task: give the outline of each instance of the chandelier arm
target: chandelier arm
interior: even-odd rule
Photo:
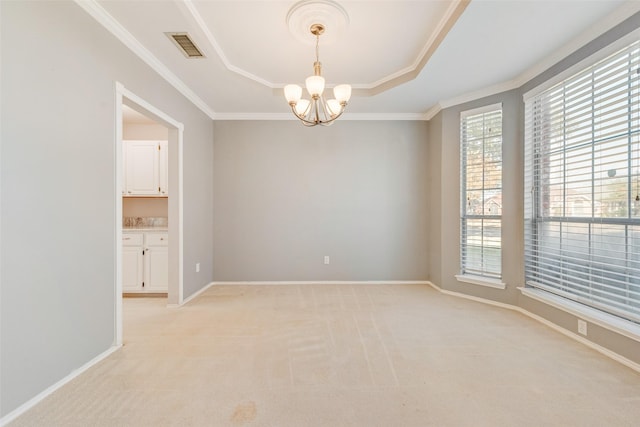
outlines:
[[[322,121],[320,115],[321,110],[323,105],[323,101],[321,97],[317,98],[314,98],[314,110],[315,122],[317,123],[321,123]]]
[[[296,112],[295,107],[296,106],[291,106],[293,114],[306,126],[309,127],[317,125],[323,123],[319,121],[313,121],[307,120],[306,115],[310,112],[311,108],[311,102],[310,105],[305,112],[305,114],[301,115]]]
[[[327,126],[331,125],[332,123],[342,115],[345,110],[344,105],[341,109],[341,111],[334,117],[329,120],[319,123],[320,125]]]
[[[346,108],[347,103],[341,103],[341,108],[339,113],[330,119],[324,120],[309,120],[305,117],[310,113],[314,116],[319,117],[317,109],[317,104],[314,102],[312,102],[303,115],[298,114],[295,109],[295,106],[291,106],[293,114],[307,127],[317,126],[315,125],[329,126],[343,114]],[[316,105],[315,106],[315,111],[312,111],[312,104]]]
[[[324,96],[325,95],[322,95],[320,101],[321,101],[322,113],[324,118],[323,122],[329,122],[330,119],[331,121],[332,116],[331,111],[328,107],[328,105]]]

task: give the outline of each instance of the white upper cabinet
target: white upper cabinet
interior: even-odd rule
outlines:
[[[125,177],[124,175],[125,196],[168,196],[167,185],[168,162],[167,159],[167,141],[124,141],[123,144]]]

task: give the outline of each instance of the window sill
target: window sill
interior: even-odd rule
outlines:
[[[460,282],[468,283],[476,285],[488,287],[502,290],[506,289],[506,284],[498,279],[493,279],[480,276],[466,275],[455,275],[455,278]]]
[[[539,289],[520,287],[521,293],[526,296],[578,317],[586,321],[622,335],[626,337],[640,342],[640,325],[634,323],[618,317],[567,299]]]

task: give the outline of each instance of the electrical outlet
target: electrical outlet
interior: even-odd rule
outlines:
[[[324,256],[324,264],[326,265],[330,264],[330,258],[327,254],[327,256]]]
[[[578,332],[581,334],[586,336],[587,334],[587,322],[583,320],[579,319],[578,320]]]
[[[195,267],[195,271],[198,272],[200,272],[200,263],[196,263]]]

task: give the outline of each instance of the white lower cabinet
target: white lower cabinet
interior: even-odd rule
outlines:
[[[123,278],[123,292],[130,293],[164,293],[168,291],[168,232],[130,232],[124,231],[123,236],[122,264]]]
[[[146,291],[151,292],[167,292],[168,288],[168,256],[167,233],[145,233],[145,240],[144,269],[146,282],[145,283]]]

